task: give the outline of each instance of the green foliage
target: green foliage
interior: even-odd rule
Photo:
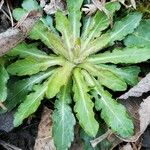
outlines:
[[[145,46],[149,47],[150,45],[150,34],[149,30],[150,24],[150,19],[146,19],[148,20],[142,20],[139,27],[130,35],[124,40],[125,45],[128,46],[138,46],[140,47]]]
[[[139,67],[130,65],[149,60],[150,59],[149,44],[146,39],[149,39],[148,29],[150,20],[144,20],[140,23],[142,16],[143,15],[137,12],[133,12],[122,18],[115,17],[113,27],[110,29],[110,22],[106,15],[103,12],[97,11],[95,15],[89,17],[82,14],[81,9],[83,0],[67,0],[68,15],[65,15],[62,11],[57,11],[55,15],[55,29],[51,21],[47,26],[46,18],[42,18],[38,21],[29,34],[30,39],[37,40],[37,43],[27,44],[24,42],[12,49],[10,53],[7,54],[11,60],[7,67],[7,72],[4,67],[0,68],[1,73],[0,76],[0,90],[2,97],[0,100],[5,101],[4,104],[9,111],[18,105],[19,105],[18,109],[14,117],[14,125],[19,126],[23,121],[26,118],[36,111],[41,102],[45,97],[48,99],[56,98],[53,116],[53,134],[55,145],[58,150],[65,150],[69,148],[74,138],[75,114],[78,121],[83,130],[92,138],[96,136],[98,132],[102,127],[98,122],[95,114],[95,107],[107,125],[113,132],[124,138],[128,138],[134,134],[134,125],[124,106],[118,103],[105,88],[106,87],[114,91],[125,91],[128,85],[132,86],[138,83],[138,75],[140,71]],[[30,11],[40,9],[40,8],[35,0],[25,0],[22,5],[23,8],[16,8],[13,13],[17,21],[24,16]],[[117,2],[110,2],[105,4],[107,9],[113,17],[120,8],[120,4]],[[46,53],[38,48],[39,40],[45,44],[48,49]],[[118,48],[115,44],[116,41],[121,41],[124,40],[125,46],[122,48]],[[6,86],[8,78],[8,72],[11,76],[10,82],[8,84],[8,97],[7,94]],[[12,79],[15,75],[16,78],[21,76],[20,80],[14,83]],[[139,40],[143,44],[137,44]],[[73,112],[71,106],[75,106]],[[0,114],[5,111],[0,110]],[[136,36],[140,34],[140,38]],[[101,49],[104,52],[100,53]]]
[[[93,108],[94,104],[91,99],[91,96],[88,94],[89,90],[86,84],[85,83],[84,79],[81,73],[80,74],[81,70],[80,68],[76,68],[74,71],[74,77],[73,90],[75,94],[74,95],[74,100],[76,103],[74,109],[74,110],[77,114],[77,118],[79,119],[79,122],[81,126],[89,135],[93,137],[97,134],[99,126],[97,121],[95,120],[94,115]]]
[[[44,95],[47,89],[47,83],[45,86],[45,84],[43,85],[37,85],[33,88],[34,90],[34,92],[30,93],[19,107],[17,112],[15,114],[14,121],[14,125],[17,126],[21,124],[23,120],[36,111],[39,106],[41,102],[41,100],[43,100]]]
[[[4,66],[2,65],[0,65],[0,102],[4,102],[6,100],[7,96],[7,82],[9,78],[9,76]]]
[[[94,89],[94,93],[93,95],[95,98],[96,99],[95,106],[97,110],[101,110],[101,116],[105,121],[107,124],[107,125],[111,127],[113,131],[118,132],[124,137],[126,138],[133,134],[134,132],[134,127],[132,121],[128,116],[126,112],[126,110],[124,106],[118,103],[112,99],[110,93],[109,93],[103,89],[101,85],[95,80],[94,81],[96,85]]]
[[[72,101],[71,97],[70,93],[71,94],[70,84],[66,84],[68,85],[62,87],[57,97],[57,99],[55,103],[55,109],[53,115],[53,129],[54,141],[58,150],[65,150],[69,148],[74,138],[74,126],[76,122],[70,106],[69,105],[71,102]]]

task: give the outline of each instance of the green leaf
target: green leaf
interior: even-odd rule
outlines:
[[[13,17],[18,21],[24,16],[27,14],[27,11],[21,8],[17,8],[13,10]]]
[[[30,93],[26,98],[23,103],[21,103],[17,111],[14,116],[14,126],[16,127],[20,125],[21,123],[22,125],[23,120],[28,117],[33,113],[36,111],[44,97],[45,93],[47,89],[47,84],[43,84],[45,85],[36,85],[34,88],[34,92]]]
[[[68,18],[71,24],[71,26],[73,31],[73,35],[74,43],[77,39],[78,37],[79,39],[80,33],[80,29],[81,25],[80,21],[81,17],[81,9],[80,11],[83,1],[84,0],[75,0],[77,1],[73,0],[67,0],[68,14]]]
[[[98,78],[98,79],[101,84],[114,91],[125,91],[127,89],[127,85],[124,80],[123,80],[119,77],[109,71],[103,70],[99,73]]]
[[[64,64],[63,67],[57,69],[57,71],[50,77],[48,87],[46,94],[46,95],[48,98],[52,98],[59,92],[61,87],[67,83],[71,75],[71,72],[74,66],[73,64],[67,62],[67,63]]]
[[[68,105],[71,101],[70,89],[70,86],[64,86],[61,90],[58,95],[58,98],[55,103],[55,109],[53,115],[53,134],[54,142],[56,146],[57,150],[66,150],[70,147],[72,140],[73,142],[74,136],[74,126],[76,122],[70,106]]]
[[[53,53],[59,54],[63,56],[68,57],[68,55],[67,51],[64,46],[62,40],[61,42],[61,38],[57,35],[45,25],[45,23],[41,21],[38,21],[34,26],[30,33],[30,38],[37,40],[41,40],[44,44],[48,46],[48,48],[50,48],[55,52]]]
[[[94,105],[89,94],[88,95],[89,90],[85,83],[84,79],[81,73],[81,69],[80,68],[76,68],[74,71],[74,81],[73,85],[74,97],[75,105],[74,110],[77,114],[77,117],[79,121],[79,123],[84,130],[87,134],[93,137],[95,137],[98,131],[99,126],[97,121],[95,120],[94,116],[93,107]]]
[[[81,26],[83,26],[82,30],[81,39],[86,39],[87,35],[89,31],[90,25],[91,25],[92,17],[90,16],[85,16],[84,18],[83,16],[82,22],[83,20],[83,25]]]
[[[96,147],[97,148],[93,148],[90,142],[92,139],[93,141],[93,137],[87,136],[89,135],[85,133],[84,130],[81,129],[80,132],[80,136],[83,141],[83,150],[100,150]]]
[[[113,42],[117,40],[121,41],[123,39],[129,34],[131,34],[134,30],[139,24],[141,20],[142,16],[142,14],[138,12],[134,12],[129,14],[128,15],[119,21],[115,22],[113,29],[110,32],[110,42]]]
[[[33,57],[37,58],[42,59],[50,58],[46,53],[38,49],[35,45],[31,44],[27,44],[23,42],[24,43],[19,44],[8,53],[7,54],[7,55],[12,56],[19,56],[20,58]]]
[[[142,46],[146,46],[150,47],[150,34],[149,30],[150,24],[150,19],[146,19],[148,20],[142,20],[140,24],[136,30],[124,40],[125,45],[128,46],[137,46],[141,47]]]
[[[130,137],[133,135],[134,131],[134,127],[133,123],[131,119],[128,115],[126,110],[124,106],[118,103],[118,102],[111,98],[111,95],[106,91],[104,91],[104,90],[100,84],[95,79],[95,83],[96,85],[94,89],[95,91],[93,95],[95,97],[96,101],[95,106],[96,104],[96,109],[100,111],[101,109],[101,116],[107,124],[112,130],[121,136],[125,138]]]
[[[99,37],[90,42],[89,43],[87,46],[87,48],[84,52],[83,50],[81,57],[82,55],[81,60],[83,57],[83,59],[90,55],[100,51],[101,50],[107,46],[108,46],[108,44],[110,40],[109,39],[110,35],[108,34],[104,34]]]
[[[93,80],[91,80],[91,78],[89,74],[86,70],[82,69],[81,72],[84,77],[84,78],[86,82],[87,86],[91,88],[95,86],[95,82],[94,84]]]
[[[7,96],[7,82],[9,78],[9,76],[5,68],[3,68],[5,67],[0,64],[0,102],[4,102],[6,100]]]
[[[71,25],[70,23],[66,16],[62,13],[64,12],[57,11],[55,17],[56,15],[56,28],[61,32],[63,41],[64,41],[65,46],[66,45],[69,55],[69,56],[71,60],[73,56],[72,55],[72,46],[73,48],[72,41],[73,40],[72,33]]]
[[[25,79],[21,80],[18,81],[14,83],[14,81],[12,81],[12,82],[8,84],[8,96],[5,102],[4,103],[4,104],[6,107],[8,111],[10,111],[18,104],[25,100],[25,99],[27,95],[32,89],[32,87],[36,84],[40,83],[45,79],[49,77],[54,71],[53,69],[50,69],[45,72],[40,72],[42,73],[37,74]],[[0,113],[4,113],[5,112],[1,109],[0,108]]]
[[[38,4],[36,0],[23,0],[22,6],[23,8],[24,9],[28,11],[37,10],[41,8]]]
[[[140,71],[140,68],[136,66],[132,66],[126,67],[118,68],[114,65],[105,65],[101,64],[96,66],[98,67],[98,68],[110,71],[111,72],[120,78],[121,78],[126,81],[129,85],[133,86],[137,84],[138,82],[138,75]]]
[[[42,18],[42,20],[52,31],[58,35],[59,35],[59,34],[54,25],[54,21],[53,16],[48,15],[44,18]]]
[[[20,76],[26,75],[30,75],[35,74],[41,71],[45,71],[48,68],[52,66],[59,65],[63,62],[63,59],[62,59],[58,57],[52,57],[52,59],[42,59],[42,60],[30,58],[28,57],[26,58],[21,60],[15,61],[17,62],[10,64],[12,65],[9,65],[7,69],[10,74]]]
[[[93,64],[108,63],[112,63],[116,64],[120,63],[127,64],[133,64],[143,62],[148,60],[149,58],[150,60],[150,51],[148,47],[140,47],[142,48],[136,47],[126,47],[128,48],[120,49],[116,49],[111,52],[110,51],[99,54],[94,55],[88,58],[87,61]]]
[[[94,147],[92,147],[91,142],[91,141],[95,139],[87,135],[84,131],[84,130],[81,129],[80,132],[80,136],[83,141],[83,150],[109,150],[111,147],[111,143],[106,139],[103,140]],[[104,130],[108,127],[104,126],[104,124],[100,123],[101,128],[100,128],[96,137],[97,137],[97,138],[101,136],[107,131]]]
[[[101,35],[101,31],[102,31],[108,28],[109,24],[110,24],[110,20],[104,12],[98,11],[97,12],[94,17],[93,17],[87,30],[89,30],[85,33],[87,34],[86,36],[84,32],[84,36],[83,41],[84,41],[82,46],[82,50],[83,52],[91,40],[93,40],[95,38],[100,36]],[[117,2],[109,2],[111,3],[106,3],[105,8],[106,6],[106,8],[109,12],[112,17],[114,13],[114,12],[120,9],[120,4]]]
[[[93,54],[112,44],[113,42],[117,40],[121,41],[124,37],[133,32],[134,30],[139,24],[142,17],[142,15],[140,13],[136,12],[135,13],[131,13],[119,21],[117,21],[114,25],[113,29],[108,32],[107,32],[99,37],[88,43],[90,44],[87,45],[87,49],[83,52],[82,56],[83,55],[81,59],[83,58],[83,59],[91,54]]]
[[[81,65],[80,66],[80,67],[85,69],[93,76],[98,77],[99,82],[103,85],[114,91],[123,91],[127,89],[127,85],[123,79],[118,76],[115,75],[115,74],[108,70],[104,69],[100,68],[102,69],[100,69],[97,67],[93,65],[86,63]],[[91,80],[89,79],[88,79],[89,81]]]

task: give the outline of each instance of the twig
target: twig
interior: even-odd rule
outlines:
[[[0,9],[5,16],[11,21],[11,19],[9,15],[4,11],[6,10]]]
[[[9,5],[8,0],[6,2],[9,14],[12,27],[14,26],[13,18],[12,15]]]
[[[93,148],[97,146],[96,145],[105,139],[111,134],[112,134],[112,131],[110,130],[109,129],[106,133],[95,139],[91,141],[90,141]]]
[[[0,140],[0,143],[5,149],[10,150],[23,150],[13,145],[9,144],[4,141]]]
[[[0,102],[0,106],[3,110],[7,110],[7,109],[2,102]]]
[[[4,3],[4,0],[1,0],[0,5],[0,9],[1,9]]]
[[[35,11],[31,11],[27,17],[24,21],[19,27],[17,26],[18,27],[8,29],[7,31],[0,34],[0,56],[4,55],[6,53],[11,49],[17,45],[19,43],[25,39],[28,34],[31,30],[34,25],[41,16],[41,14],[39,12]]]

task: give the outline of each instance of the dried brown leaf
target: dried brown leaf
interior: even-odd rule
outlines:
[[[51,116],[52,114],[52,110],[51,110],[46,107],[45,107],[43,112],[42,115],[40,123],[38,129],[38,135],[35,142],[34,150],[56,150],[52,137],[52,120]]]
[[[135,86],[126,93],[119,97],[119,99],[126,99],[130,97],[139,97],[143,95],[141,94],[148,93],[146,92],[150,91],[150,73],[148,74],[146,74],[148,75],[144,78]]]
[[[119,101],[123,104],[125,105],[128,110],[130,114],[134,121],[135,127],[135,135],[128,139],[121,139],[128,142],[134,142],[138,140],[139,138],[143,133],[146,129],[150,123],[150,96],[148,96],[145,100],[142,96],[143,94],[148,92],[149,90],[150,92],[150,72],[148,75],[139,82],[137,86],[134,87],[125,94],[121,96]]]
[[[133,150],[133,149],[130,143],[127,143],[127,144],[120,148],[120,150]]]
[[[56,13],[57,10],[65,11],[66,9],[66,5],[64,0],[51,0],[49,4],[44,3],[44,0],[41,0],[41,4],[39,5],[43,6],[43,8],[46,13],[46,14],[50,15]]]

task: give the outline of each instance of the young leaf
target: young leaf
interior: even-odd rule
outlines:
[[[14,83],[14,81],[12,81],[11,85],[9,82],[8,87],[8,96],[5,102],[4,103],[4,104],[6,107],[8,111],[10,111],[14,108],[15,108],[17,104],[19,104],[23,101],[24,101],[27,95],[32,89],[32,87],[36,84],[40,83],[45,79],[51,75],[54,71],[53,69],[49,69],[48,71],[39,73],[39,74],[34,75],[28,78],[21,80],[18,81]],[[1,109],[0,108],[0,113],[4,113],[5,112]]]
[[[80,33],[80,29],[81,25],[80,21],[81,17],[81,6],[83,2],[83,0],[75,0],[77,1],[73,0],[67,0],[68,12],[68,18],[71,24],[71,26],[73,31],[73,35],[74,43],[77,39],[78,37],[79,39]]]
[[[33,92],[28,95],[23,103],[21,103],[17,111],[14,116],[14,126],[16,127],[20,125],[21,123],[22,125],[23,120],[29,116],[36,111],[40,104],[42,99],[43,99],[45,93],[47,88],[47,84],[42,84],[44,85],[36,85],[34,89],[34,92]]]
[[[133,32],[135,28],[139,25],[140,19],[141,21],[142,15],[140,13],[134,12],[136,13],[131,13],[122,19],[121,21],[117,21],[114,26],[112,30],[106,33],[90,42],[89,43],[87,46],[87,48],[83,54],[82,58],[83,57],[84,58],[101,50],[111,44],[115,41],[117,40],[121,41],[125,36]]]
[[[79,123],[86,133],[91,136],[94,137],[96,136],[99,126],[97,121],[95,120],[94,116],[93,107],[94,105],[89,94],[88,93],[89,90],[85,83],[84,79],[81,73],[81,69],[80,68],[76,68],[74,71],[73,76],[74,74],[74,81],[73,85],[74,97],[75,105],[74,110],[77,114],[77,117],[79,121]]]
[[[6,70],[3,65],[0,64],[0,102],[4,102],[6,100],[7,96],[7,82],[9,78],[9,76]]]
[[[110,42],[113,42],[117,40],[121,41],[121,40],[125,38],[125,36],[126,36],[134,31],[135,27],[136,29],[139,24],[141,20],[142,16],[142,14],[138,12],[133,12],[135,13],[131,13],[129,14],[121,20],[116,22],[114,25],[113,29],[110,32]]]
[[[90,54],[94,54],[94,53],[98,52],[107,46],[108,46],[108,44],[110,40],[109,39],[110,35],[108,34],[103,34],[103,35],[95,39],[88,43],[90,44],[87,45],[87,49],[80,54],[82,54],[81,57],[82,55],[81,60],[83,57],[83,59],[90,55]]]
[[[70,90],[70,86],[67,85],[62,88],[58,95],[58,100],[56,100],[55,105],[55,109],[53,115],[53,134],[54,142],[56,146],[57,150],[66,150],[70,147],[72,140],[73,142],[74,136],[74,132],[75,118],[73,114],[70,106],[68,105],[71,101]]]
[[[46,95],[48,98],[52,98],[59,92],[61,87],[67,83],[71,75],[71,72],[74,66],[74,65],[70,63],[66,63],[65,65],[64,63],[64,66],[60,68],[58,68],[58,70],[50,77],[48,87],[46,94]]]
[[[37,2],[36,0],[24,0],[22,4],[23,9],[27,10],[28,11],[36,10],[40,9],[40,7]]]
[[[64,12],[57,11],[55,16],[56,18],[56,28],[61,32],[62,36],[62,38],[67,48],[69,54],[69,58],[72,59],[73,55],[72,57],[72,46],[73,48],[72,41],[72,35],[71,37],[72,33],[71,25],[70,23],[66,16],[62,13]]]
[[[90,26],[92,19],[92,17],[91,16],[87,16],[83,18],[83,24],[81,36],[81,39],[86,39],[87,35],[89,31]]]
[[[140,46],[138,47],[144,46],[148,46],[149,48],[150,44],[150,34],[149,30],[150,24],[150,19],[146,19],[148,20],[142,20],[140,24],[136,30],[124,40],[125,45],[128,46]]]
[[[24,43],[19,44],[8,53],[7,55],[12,56],[18,56],[18,54],[20,58],[33,57],[37,58],[42,59],[50,58],[46,53],[40,50],[34,45],[32,44],[30,45],[23,42]]]
[[[110,126],[112,130],[121,136],[125,138],[132,136],[134,132],[134,126],[132,120],[130,119],[124,106],[120,104],[116,101],[112,99],[110,94],[106,91],[104,91],[104,90],[100,84],[95,80],[95,83],[96,85],[94,89],[95,91],[93,95],[95,97],[96,101],[95,105],[97,110],[101,110],[101,117],[104,119],[108,126]]]
[[[133,64],[143,62],[148,60],[149,58],[150,60],[150,51],[148,47],[139,47],[141,48],[135,47],[126,47],[128,48],[120,49],[116,49],[111,52],[110,51],[99,54],[94,55],[88,58],[87,61],[93,64],[110,63],[119,64],[117,63],[129,64]]]
[[[21,60],[15,61],[17,62],[10,64],[12,65],[9,65],[7,69],[10,74],[15,75],[21,76],[26,75],[30,75],[35,74],[41,71],[45,71],[48,68],[52,66],[59,65],[64,61],[62,59],[58,57],[59,58],[52,57],[52,59],[45,59],[39,60],[32,58],[27,57],[27,58]]]
[[[127,89],[127,85],[123,79],[118,76],[117,76],[108,70],[104,69],[100,69],[97,67],[93,65],[86,63],[79,66],[85,69],[93,76],[98,77],[99,82],[103,85],[114,91],[123,91]]]
[[[136,66],[132,66],[126,67],[118,68],[114,65],[107,65],[99,64],[101,65],[97,65],[95,66],[101,69],[107,70],[111,72],[120,78],[121,78],[126,81],[129,85],[133,86],[137,84],[138,82],[138,75],[140,71],[140,68]]]
[[[30,38],[37,40],[40,40],[46,45],[53,50],[55,54],[59,54],[63,56],[68,57],[68,55],[67,51],[64,46],[63,43],[58,35],[57,35],[52,31],[41,21],[40,21],[38,22],[37,22],[33,28],[30,33]]]
[[[82,46],[82,50],[80,51],[84,51],[87,45],[92,40],[96,37],[99,37],[101,33],[101,31],[106,30],[104,29],[108,28],[109,24],[110,24],[110,20],[109,19],[105,13],[100,11],[97,11],[97,12],[94,17],[93,17],[89,27],[88,28],[87,35],[84,34],[84,39],[83,39],[84,41]],[[107,3],[105,6],[108,11],[109,11],[111,16],[113,16],[113,13],[118,10],[120,9],[120,4],[117,2],[109,2],[111,3]]]
[[[24,17],[27,13],[27,11],[21,8],[17,8],[13,10],[13,16],[18,22],[22,17],[23,19],[23,15]]]

